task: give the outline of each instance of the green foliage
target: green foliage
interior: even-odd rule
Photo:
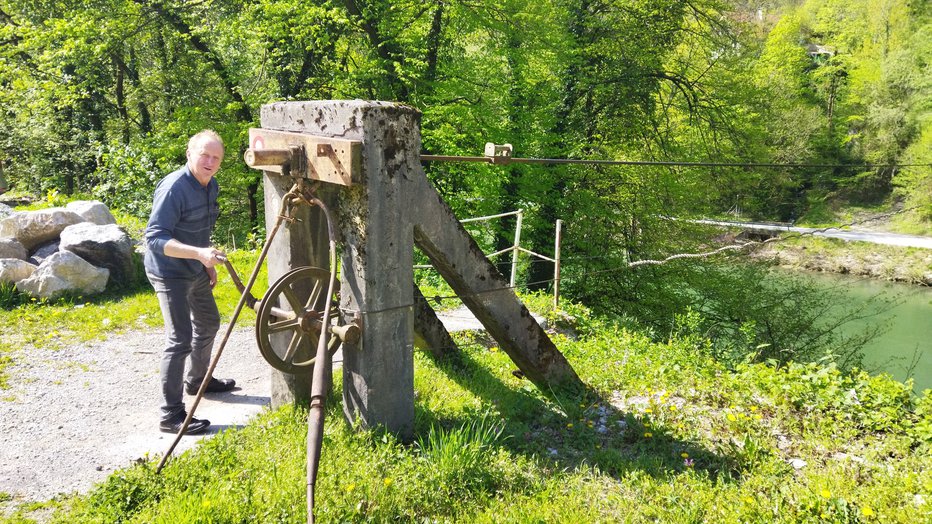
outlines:
[[[886,377],[817,364],[744,364],[732,372],[714,359],[695,352],[694,339],[654,343],[644,336],[610,324],[609,319],[579,318],[581,324],[607,326],[575,341],[556,336],[556,343],[592,389],[578,396],[546,396],[511,374],[513,365],[500,350],[461,340],[464,351],[459,364],[435,363],[427,354],[416,354],[416,405],[415,444],[409,446],[380,431],[355,431],[343,422],[338,403],[329,404],[316,494],[318,522],[488,522],[567,521],[758,522],[912,522],[929,516],[928,497],[932,494],[929,392],[917,400],[905,385]],[[306,410],[289,407],[262,414],[243,428],[226,431],[201,442],[194,450],[173,458],[160,476],[149,459],[120,471],[89,493],[51,508],[48,522],[304,522]],[[23,507],[3,522],[27,522],[31,511]],[[333,398],[340,398],[342,386],[337,374]]]
[[[473,416],[458,427],[448,430],[432,425],[426,436],[418,439],[417,444],[421,455],[433,477],[426,482],[438,487],[431,495],[441,504],[454,500],[466,505],[469,499],[477,494],[491,493],[498,483],[492,475],[491,466],[497,445],[502,438],[504,427],[493,415],[486,413],[480,416]]]

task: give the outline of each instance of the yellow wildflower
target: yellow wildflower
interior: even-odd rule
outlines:
[[[826,489],[822,489],[820,493],[822,497],[827,499],[831,498],[831,492],[828,490]]]
[[[726,416],[729,421],[736,421],[737,419],[737,417],[732,413],[728,413],[727,416]]]
[[[871,517],[875,515],[875,513],[872,508],[868,507],[870,506],[866,506],[862,508],[862,514],[866,517]]]
[[[689,458],[689,454],[685,452],[683,452],[682,454],[681,452],[681,457],[685,459],[688,458]]]
[[[644,435],[645,438],[650,438],[652,437],[652,433],[650,432],[645,432]]]
[[[386,487],[391,485],[392,483],[393,482],[391,478],[386,477],[386,478],[383,479],[383,483]]]

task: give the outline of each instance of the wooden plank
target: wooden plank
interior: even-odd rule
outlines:
[[[257,128],[250,128],[249,133],[250,149],[254,151],[288,149],[297,146],[303,146],[307,169],[304,178],[348,186],[362,182],[361,156],[362,146],[361,141],[334,138]],[[282,165],[265,165],[260,167],[265,171],[282,173]]]

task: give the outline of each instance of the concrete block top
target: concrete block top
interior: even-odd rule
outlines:
[[[299,101],[270,103],[262,106],[260,112],[260,120],[262,128],[275,129],[349,139],[363,140],[363,127],[378,123],[378,127],[384,127],[387,123],[395,121],[404,121],[419,128],[421,113],[416,108],[395,102],[356,100]]]

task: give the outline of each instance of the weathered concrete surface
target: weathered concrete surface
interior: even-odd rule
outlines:
[[[554,387],[578,388],[583,385],[573,369],[510,287],[508,282],[485,256],[481,249],[463,227],[451,209],[418,168],[420,176],[415,176],[412,191],[418,203],[415,216],[414,236],[416,245],[429,257],[433,265],[461,299],[526,376],[545,392]]]
[[[348,419],[365,427],[381,426],[405,439],[412,434],[414,415],[413,370],[413,242],[408,215],[411,206],[406,188],[409,181],[406,175],[416,164],[420,141],[417,112],[399,104],[358,101],[290,102],[262,106],[261,121],[264,128],[362,141],[363,183],[340,190],[338,206],[330,205],[336,212],[343,249],[341,264],[341,322],[351,322],[358,311],[363,329],[359,345],[343,347],[343,374],[344,410]],[[324,231],[311,236],[326,240]]]
[[[312,266],[329,269],[328,231],[325,219],[320,209],[303,205],[293,209],[291,215],[295,220],[281,224],[269,249],[267,261],[269,284],[273,283],[290,270],[305,266]],[[290,402],[306,403],[310,401],[312,373],[313,368],[309,366],[307,374],[294,375],[271,370],[271,391],[273,408]],[[266,231],[270,234],[278,221],[283,198],[293,186],[295,180],[272,172],[264,172],[264,183]],[[295,118],[291,111],[262,111],[261,124],[263,128],[285,131],[314,133],[317,129],[306,126],[302,117]],[[317,194],[330,208],[335,200],[334,189],[322,186]],[[295,360],[305,360],[312,357],[316,349],[305,343],[299,350]],[[273,335],[274,344],[286,344],[287,333]],[[301,300],[306,300],[310,292],[309,288],[297,291],[302,292]]]
[[[415,285],[414,290],[414,302],[415,312],[414,325],[415,345],[420,349],[430,351],[438,359],[444,359],[458,351],[458,346],[449,334],[451,330],[444,321],[439,318],[419,289]]]
[[[444,351],[455,347],[448,334],[413,285],[413,254],[415,242],[431,259],[432,263],[521,370],[542,389],[582,385],[576,373],[462,226],[425,176],[419,162],[420,138],[420,112],[396,103],[354,101],[286,102],[262,106],[261,119],[262,128],[361,141],[362,183],[338,190],[325,200],[336,212],[341,244],[341,322],[359,321],[363,331],[359,344],[343,346],[344,408],[347,419],[364,427],[382,426],[404,439],[412,434],[414,411],[413,368],[415,317],[420,337],[435,350]],[[320,221],[308,218],[301,227],[288,229],[287,237],[277,238],[270,254],[269,279],[274,281],[288,270],[307,264],[325,268],[326,233]],[[265,177],[267,228],[272,229],[281,198],[291,183],[283,177]]]

